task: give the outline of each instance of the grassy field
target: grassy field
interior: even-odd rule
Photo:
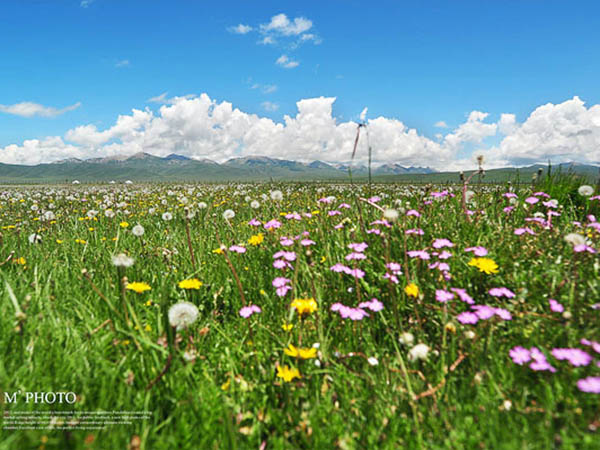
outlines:
[[[477,186],[464,195],[460,188],[390,184],[301,184],[74,186],[5,187],[0,197],[1,239],[0,391],[9,392],[75,392],[75,404],[8,403],[3,394],[3,412],[65,410],[150,411],[151,418],[100,430],[65,430],[59,419],[52,422],[56,429],[0,430],[0,449],[343,448],[598,448],[600,420],[600,258],[599,191],[588,192],[575,177],[538,180],[538,184],[514,189],[507,185]]]

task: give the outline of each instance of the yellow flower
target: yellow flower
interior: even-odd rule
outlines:
[[[133,283],[128,283],[125,288],[128,290],[130,290],[134,291],[139,294],[140,293],[151,290],[151,286],[144,282],[131,282]]]
[[[288,348],[284,349],[284,353],[289,356],[298,358],[305,359],[315,358],[317,353],[317,348],[297,348],[290,343]]]
[[[299,315],[309,314],[317,310],[317,304],[314,298],[309,298],[307,299],[297,299],[293,300],[291,304],[291,308],[296,309]]]
[[[25,265],[26,263],[26,258],[24,257],[20,257],[15,260],[15,263],[21,265]]]
[[[292,327],[293,329],[293,324],[285,324],[285,322],[282,326],[282,329],[287,332],[291,331]]]
[[[151,327],[148,323],[145,327],[145,331],[149,331],[147,332],[151,331],[152,328]]]
[[[222,254],[223,252],[224,251],[220,248],[219,248],[212,250],[212,253],[217,254]]]
[[[120,226],[123,228],[127,228],[129,225],[129,223],[125,221],[121,222],[120,221]]]
[[[263,233],[259,233],[256,235],[251,236],[248,240],[248,242],[250,245],[257,246],[263,242],[264,240],[264,235]]]
[[[301,378],[301,376],[297,368],[291,368],[287,366],[278,366],[277,369],[277,377],[282,378],[285,382],[289,382],[293,380],[295,378]]]
[[[56,239],[56,243],[58,244],[62,244],[63,242],[64,241],[60,239]]]
[[[198,290],[203,284],[199,279],[193,278],[194,279],[189,279],[183,280],[178,283],[179,288],[186,289],[194,289]]]
[[[81,239],[77,239],[79,238],[75,239],[75,242],[81,244],[86,244],[87,242],[85,240]]]
[[[419,290],[418,286],[414,283],[410,283],[404,288],[404,292],[409,296],[412,297],[417,298],[419,294]]]
[[[485,272],[487,274],[493,274],[498,273],[498,266],[492,259],[483,257],[481,258],[477,257],[472,259],[467,265],[477,267],[481,272]]]
[[[221,385],[221,389],[224,391],[228,390],[230,386],[230,380],[227,381]]]

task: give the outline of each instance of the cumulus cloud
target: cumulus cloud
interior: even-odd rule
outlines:
[[[159,96],[161,105],[158,111],[135,109],[129,114],[119,116],[114,125],[102,130],[93,125],[84,125],[71,129],[62,137],[51,137],[41,140],[28,140],[19,145],[10,145],[0,150],[0,161],[7,163],[37,164],[72,157],[83,158],[128,155],[143,151],[160,156],[176,153],[197,159],[208,158],[221,162],[233,157],[258,155],[303,161],[349,162],[358,124],[353,121],[339,122],[333,114],[334,96],[298,100],[296,115],[285,115],[281,122],[241,111],[228,102],[218,102],[206,95],[168,98],[166,93]],[[511,114],[504,114],[494,123],[485,112],[473,111],[461,125],[442,137],[431,139],[408,127],[401,120],[379,116],[367,121],[374,163],[394,162],[407,166],[428,166],[442,170],[467,169],[477,167],[473,157],[459,157],[467,143],[480,146],[473,154],[485,154],[487,168],[510,164],[526,164],[546,161],[549,156],[556,162],[567,160],[598,163],[597,150],[600,146],[600,104],[587,108],[578,97],[561,103],[539,106],[522,124]],[[361,133],[356,163],[363,164],[367,158],[365,135]],[[494,135],[502,138],[497,145],[487,148],[482,146],[485,138]]]
[[[82,105],[80,101],[72,105],[59,109],[54,107],[43,106],[43,105],[31,102],[22,102],[11,105],[4,105],[0,104],[0,112],[29,118],[37,116],[44,117],[55,117],[78,108]]]
[[[249,26],[250,25],[238,24],[240,25],[229,27],[227,30],[232,33],[237,34],[246,34],[253,30],[253,27]]]
[[[291,20],[285,14],[281,13],[272,17],[269,23],[263,24],[260,25],[260,30],[264,33],[269,33],[274,32],[286,36],[299,35],[312,28],[312,21],[303,17],[298,17]]]
[[[284,68],[288,68],[288,69],[297,67],[300,64],[297,61],[290,59],[287,55],[283,54],[276,60],[276,64]]]

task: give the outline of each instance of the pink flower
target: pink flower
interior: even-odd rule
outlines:
[[[401,274],[401,266],[399,263],[393,262],[389,262],[391,263],[386,264],[386,268],[388,268],[392,273],[397,274]]]
[[[533,230],[528,227],[523,227],[525,228],[518,228],[514,230],[514,234],[519,236],[524,234],[527,233],[531,235],[535,235],[536,234]]]
[[[583,252],[588,252],[594,254],[596,253],[596,250],[593,248],[585,244],[582,244],[574,246],[573,250],[578,253]]]
[[[534,361],[528,366],[535,371],[545,371],[556,372],[555,368],[549,364],[544,354],[540,350],[535,347],[531,348],[531,356]]]
[[[473,298],[469,295],[467,293],[465,289],[457,288],[451,288],[451,291],[455,292],[458,296],[460,300],[468,304],[474,304],[474,302]]]
[[[352,260],[362,260],[366,259],[366,256],[362,253],[353,252],[347,255],[346,255],[345,259],[349,261]]]
[[[399,281],[396,275],[388,273],[385,273],[383,276],[384,279],[388,279],[395,284],[398,284],[399,282]]]
[[[281,227],[281,222],[275,219],[273,219],[264,224],[264,228],[268,230],[273,229],[277,229]]]
[[[503,196],[506,198],[517,198],[517,195],[516,194],[511,192],[508,192],[503,194]]]
[[[494,311],[496,316],[500,317],[501,319],[506,321],[511,320],[512,320],[512,316],[508,310],[501,308],[495,308]]]
[[[328,216],[332,216],[341,215],[341,212],[337,210],[330,210],[332,211],[328,211]]]
[[[277,277],[272,281],[272,285],[277,288],[282,287],[286,285],[291,282],[291,280],[287,278],[283,277]]]
[[[290,213],[285,215],[285,218],[289,220],[293,219],[296,220],[300,221],[302,219],[300,215],[296,212],[292,213]]]
[[[405,234],[409,235],[410,234],[423,235],[424,233],[425,232],[421,229],[409,229],[405,231]]]
[[[296,260],[296,253],[292,251],[284,251],[283,250],[276,252],[273,256],[273,258],[283,258],[286,260],[291,262]]]
[[[408,256],[412,257],[410,258],[414,258],[416,257],[423,260],[429,260],[430,256],[428,252],[424,250],[413,250],[407,252]]]
[[[572,365],[577,367],[580,366],[586,366],[590,364],[593,358],[586,352],[580,349],[576,348],[554,348],[551,352],[554,357],[558,360],[566,360]]]
[[[244,318],[249,318],[252,314],[257,313],[261,313],[261,308],[255,305],[250,305],[248,306],[242,307],[239,312],[239,315]]]
[[[452,293],[442,289],[438,289],[437,291],[436,289],[436,300],[439,302],[445,303],[454,298],[454,294]]]
[[[488,252],[486,248],[481,246],[477,246],[475,247],[464,248],[466,252],[473,252],[475,256],[481,257],[485,256],[489,253]]]
[[[515,364],[522,365],[530,361],[531,359],[531,352],[527,349],[520,346],[516,346],[509,351],[509,355]]]
[[[495,311],[492,307],[485,305],[473,305],[471,308],[474,310],[479,319],[484,320],[485,320],[489,319],[495,315]]]
[[[255,218],[252,218],[248,223],[248,225],[253,226],[260,226],[261,224],[261,222]]]
[[[238,253],[244,253],[246,252],[246,248],[241,246],[235,245],[233,245],[229,247],[229,251],[230,251]]]
[[[345,271],[350,269],[346,266],[340,263],[338,263],[330,267],[330,270],[334,272],[340,273],[341,272],[347,272]]]
[[[487,292],[491,295],[495,297],[500,297],[513,298],[515,297],[515,293],[504,287],[495,287],[497,288],[492,288]]]
[[[437,238],[433,243],[433,247],[437,249],[443,248],[446,247],[453,247],[454,245],[450,240],[443,238]]]
[[[316,243],[316,242],[310,239],[304,239],[300,241],[301,245],[307,247],[305,246],[315,245]]]
[[[560,313],[564,312],[564,306],[554,299],[548,299],[551,311]]]
[[[413,209],[407,211],[406,215],[408,216],[421,217],[421,214],[417,211]]]
[[[341,210],[343,208],[348,209],[352,207],[348,204],[346,203],[342,203],[338,206]]]
[[[474,313],[470,312],[464,312],[457,315],[457,319],[460,323],[465,324],[476,324],[479,320],[478,316]]]
[[[532,196],[525,199],[525,202],[531,205],[535,204],[539,202],[539,199],[535,197]]]
[[[451,256],[452,258],[452,253],[444,250],[438,255],[438,259],[442,260],[449,259]]]
[[[381,311],[384,307],[382,302],[381,302],[376,298],[372,298],[371,301],[365,302],[363,302],[359,304],[359,308],[367,308],[374,312],[376,312]]]
[[[589,376],[589,377],[581,379],[577,381],[577,386],[579,390],[583,392],[600,394],[600,377],[595,377]]]
[[[381,234],[381,230],[377,229],[370,229],[366,231],[368,235],[369,234],[374,234],[379,235]]]
[[[293,240],[287,237],[283,236],[280,239],[280,244],[283,246],[292,246],[294,242]]]
[[[348,244],[348,248],[356,252],[362,253],[363,252],[368,248],[368,244],[364,242],[360,243],[352,243]]]

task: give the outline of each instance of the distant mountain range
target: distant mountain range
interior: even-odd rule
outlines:
[[[76,180],[81,182],[134,181],[202,181],[209,182],[286,180],[307,181],[330,180],[345,181],[349,179],[348,166],[343,164],[331,164],[320,161],[305,163],[289,160],[271,158],[263,156],[250,156],[231,159],[221,164],[208,159],[198,160],[174,153],[164,157],[155,156],[148,153],[141,152],[130,156],[116,156],[83,160],[74,158],[33,166],[0,164],[0,183],[16,183],[69,182]],[[439,172],[427,167],[406,167],[393,163],[388,163],[372,169],[372,175],[375,181],[422,182],[458,182],[459,172]],[[548,166],[538,164],[518,169],[514,168],[495,169],[487,171],[483,181],[504,181],[517,178],[523,181],[530,181],[532,174],[537,172],[540,168],[545,171]],[[554,167],[564,171],[570,171],[592,179],[598,176],[598,166],[567,163]],[[369,173],[367,167],[361,165],[352,167],[352,174],[354,179],[365,179]]]
[[[241,180],[248,181],[271,180],[316,180],[337,179],[342,180],[348,178],[348,166],[341,164],[330,164],[320,161],[306,163],[260,156],[250,156],[231,159],[221,164],[208,159],[196,160],[182,155],[172,154],[165,157],[154,156],[148,153],[141,152],[130,156],[118,156],[86,159],[70,158],[50,163],[32,166],[0,164],[0,181],[11,182],[19,181],[28,182],[43,181],[60,182],[76,180],[83,181],[129,181],[222,181]],[[372,175],[425,174],[434,173],[434,169],[415,167],[404,167],[398,164],[387,164],[373,169]],[[353,176],[364,177],[369,173],[366,166],[354,166],[352,170]]]

